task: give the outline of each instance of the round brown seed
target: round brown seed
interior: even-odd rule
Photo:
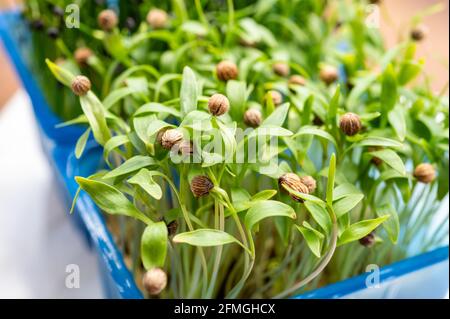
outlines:
[[[89,79],[85,76],[81,75],[77,75],[73,80],[71,86],[73,93],[79,96],[83,96],[87,94],[87,93],[91,88],[91,83]]]
[[[172,147],[183,139],[183,134],[179,131],[175,129],[167,129],[163,134],[161,138],[161,143],[162,147],[168,150],[170,150]]]
[[[303,184],[307,186],[308,188],[309,193],[313,193],[315,190],[317,185],[316,184],[316,180],[311,176],[303,176],[305,177],[301,177],[300,180]]]
[[[353,136],[357,134],[361,129],[362,125],[360,119],[360,117],[356,114],[349,112],[348,112],[341,117],[339,125],[342,132],[348,136]]]
[[[257,127],[261,124],[262,120],[262,115],[260,111],[258,109],[252,108],[253,109],[248,109],[244,114],[244,123],[248,126],[253,127]]]
[[[91,49],[84,47],[77,49],[74,54],[75,61],[76,61],[78,65],[82,66],[86,66],[88,61],[91,56],[93,56],[93,53]]]
[[[270,90],[269,93],[270,97],[271,97],[274,104],[276,106],[280,105],[283,101],[283,97],[281,93],[275,90]]]
[[[151,295],[156,295],[160,294],[162,290],[166,287],[167,283],[167,276],[165,272],[160,268],[152,268],[145,273],[143,279],[143,285],[148,293]]]
[[[431,164],[427,163],[422,163],[418,165],[417,165],[414,171],[414,177],[419,181],[426,184],[430,183],[434,180],[436,176],[434,167]]]
[[[333,66],[329,65],[325,65],[320,69],[320,73],[319,75],[321,80],[327,84],[328,85],[334,82],[338,79],[338,69]]]
[[[210,179],[206,176],[200,175],[199,176],[195,176],[192,180],[190,186],[191,191],[195,197],[200,197],[208,195],[210,191],[214,186]]]
[[[276,62],[278,63],[274,63],[272,67],[274,73],[280,76],[282,76],[284,77],[289,75],[290,69],[288,64],[283,62]]]
[[[293,173],[287,173],[283,175],[282,175],[278,180],[279,187],[283,190],[288,191],[283,187],[286,186],[291,189],[300,193],[309,194],[309,190],[307,186],[301,182],[301,180],[299,176]],[[294,200],[298,202],[303,202],[303,199],[293,194],[289,193],[290,197]]]
[[[208,101],[208,106],[209,112],[215,116],[219,116],[225,114],[228,110],[230,106],[228,98],[226,96],[217,93],[217,94],[212,95]]]
[[[307,83],[306,82],[305,78],[299,75],[292,75],[289,79],[288,84],[293,85],[298,85],[303,86]]]
[[[164,28],[167,22],[168,18],[168,17],[167,13],[163,10],[154,8],[149,11],[146,18],[147,22],[151,27],[155,29],[159,29]]]
[[[222,81],[226,81],[234,79],[236,79],[238,75],[238,69],[235,63],[232,62],[227,60],[224,60],[217,64],[216,69],[217,77]]]
[[[106,9],[106,10],[101,11],[99,15],[98,16],[98,24],[102,30],[106,31],[110,31],[114,29],[117,26],[118,22],[118,18],[115,12],[116,11],[114,11],[110,9]]]

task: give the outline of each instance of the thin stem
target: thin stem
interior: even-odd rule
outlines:
[[[337,222],[335,214],[332,208],[327,204],[327,209],[329,213],[332,220],[333,226],[331,238],[330,248],[319,265],[312,273],[302,280],[295,284],[290,288],[282,292],[274,297],[276,299],[282,298],[296,291],[310,282],[320,274],[330,261],[335,251],[337,243],[337,239],[338,231]]]

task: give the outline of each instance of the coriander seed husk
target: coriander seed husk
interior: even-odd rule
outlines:
[[[147,292],[151,295],[156,295],[160,294],[162,290],[166,287],[167,283],[167,276],[165,272],[160,268],[152,268],[145,273],[143,279],[143,284]]]
[[[283,97],[281,93],[275,90],[270,90],[269,93],[270,97],[271,97],[274,104],[276,106],[280,105],[283,101]]]
[[[174,220],[168,224],[167,227],[169,236],[172,236],[176,234],[178,227],[178,222],[175,220]]]
[[[363,246],[369,248],[373,246],[375,244],[376,240],[375,236],[373,232],[372,232],[367,235],[360,239],[359,238],[359,243]]]
[[[193,146],[191,141],[186,140],[182,140],[182,141],[176,144],[179,154],[180,153],[183,155],[192,155],[193,153]]]
[[[280,76],[285,77],[289,75],[290,69],[288,64],[283,62],[276,62],[278,63],[274,63],[272,67],[274,73]]]
[[[300,193],[309,194],[309,190],[307,186],[301,182],[301,178],[297,175],[293,173],[287,173],[278,178],[278,183],[281,189],[286,191],[284,187],[282,186],[286,186],[291,189]],[[290,197],[294,200],[298,202],[303,202],[303,199],[293,194],[289,193]]]
[[[382,164],[382,160],[378,157],[372,155],[371,162],[372,163],[377,166],[380,166]],[[379,147],[372,146],[368,148],[368,151],[371,152],[377,151],[381,149],[380,147]]]
[[[309,193],[313,193],[315,190],[317,185],[316,184],[316,180],[311,176],[303,176],[305,177],[301,177],[300,180],[303,184],[307,186]]]
[[[339,125],[341,130],[345,135],[349,136],[353,136],[357,134],[361,129],[362,125],[360,119],[360,117],[356,114],[349,112],[348,112],[341,117]]]
[[[434,167],[431,164],[427,163],[422,163],[418,165],[417,165],[414,171],[414,176],[418,181],[426,184],[430,183],[434,180],[436,176]]]
[[[289,79],[288,84],[293,85],[298,85],[303,86],[307,83],[306,82],[305,78],[299,75],[292,75]]]
[[[93,56],[93,53],[91,49],[85,47],[81,47],[76,50],[74,54],[75,61],[76,61],[78,65],[82,66],[86,66],[90,57]]]
[[[183,139],[183,134],[179,131],[175,129],[168,129],[162,134],[161,139],[161,143],[162,147],[168,150],[172,149],[173,146],[178,143]]]
[[[333,66],[329,65],[325,65],[320,69],[320,73],[319,75],[321,80],[327,84],[328,85],[334,82],[338,79],[338,69]]]
[[[222,81],[226,81],[234,79],[236,79],[238,75],[238,69],[235,63],[232,62],[227,60],[224,60],[217,64],[216,69],[217,77]]]
[[[50,38],[55,40],[56,39],[58,38],[60,33],[58,29],[59,28],[53,27],[49,27],[47,30],[47,34]]]
[[[160,29],[164,28],[167,22],[168,18],[167,13],[163,10],[155,8],[149,11],[146,18],[147,23],[153,28],[156,29]]]
[[[230,105],[227,97],[221,94],[216,93],[209,98],[208,102],[208,106],[209,112],[215,116],[219,116],[225,114],[228,110]]]
[[[106,31],[110,31],[114,29],[117,26],[118,22],[118,18],[115,12],[116,11],[114,11],[110,9],[106,9],[106,10],[101,11],[99,15],[98,16],[98,24],[102,30]]]
[[[73,93],[79,96],[83,96],[86,95],[91,88],[91,84],[90,79],[85,76],[81,75],[77,75],[73,80],[71,86]]]
[[[208,195],[211,190],[214,186],[212,182],[207,176],[199,175],[200,176],[195,176],[192,180],[190,186],[191,191],[195,197],[200,197]]]
[[[424,40],[429,32],[427,27],[424,25],[422,24],[415,27],[415,28],[411,30],[410,35],[411,39],[418,42]]]
[[[244,113],[244,123],[248,126],[253,127],[257,127],[261,124],[262,120],[262,116],[261,112],[257,109],[253,108],[249,109]]]

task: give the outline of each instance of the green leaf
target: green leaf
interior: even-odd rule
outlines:
[[[104,211],[110,214],[124,215],[138,219],[147,224],[151,224],[153,222],[135,207],[119,190],[103,182],[77,176],[74,180],[79,184],[80,188],[87,192],[96,204]]]
[[[320,205],[310,201],[306,201],[304,204],[307,210],[308,210],[312,217],[320,227],[324,230],[326,234],[330,234],[331,230],[331,220],[330,216],[327,211],[324,207]]]
[[[343,232],[339,238],[338,242],[338,246],[351,242],[358,240],[362,238],[367,235],[390,217],[388,216],[383,216],[378,218],[366,220],[355,223],[351,225],[346,229]]]
[[[353,194],[361,194],[361,192],[355,185],[348,183],[343,183],[335,188],[334,191],[333,197],[333,201],[336,201],[348,195]]]
[[[180,94],[180,103],[181,111],[182,115],[185,115],[197,108],[198,91],[198,87],[196,77],[192,69],[187,66],[185,66],[183,70],[182,80]]]
[[[380,100],[381,106],[384,111],[385,115],[395,106],[398,97],[397,86],[397,82],[395,72],[393,67],[390,63],[385,70],[382,76],[382,90]]]
[[[48,67],[57,80],[67,87],[71,87],[72,82],[75,77],[71,72],[62,68],[54,63],[48,59],[45,60],[45,61]]]
[[[185,243],[193,246],[206,247],[218,246],[227,244],[236,243],[240,245],[247,250],[236,238],[229,234],[225,232],[219,230],[211,229],[198,229],[193,231],[188,232],[180,233],[174,236],[173,241],[175,243]]]
[[[403,162],[399,155],[395,152],[389,149],[385,149],[383,150],[375,151],[368,153],[375,157],[377,157],[384,161],[385,163],[394,169],[402,175],[406,175],[406,170]]]
[[[286,129],[279,126],[267,125],[264,126],[261,126],[251,131],[251,132],[248,136],[248,140],[255,137],[256,136],[284,136],[290,136],[294,133]]]
[[[147,226],[144,231],[142,235],[141,242],[141,256],[144,267],[147,270],[157,267],[162,268],[164,265],[167,253],[168,234],[168,230],[166,224],[162,221]]]
[[[105,111],[104,107],[95,95],[95,94],[90,91],[85,95],[80,97],[80,102],[82,109],[88,120],[93,133],[95,139],[99,144],[104,145],[111,137],[109,129],[106,122]]]
[[[403,178],[401,179],[408,178],[408,175],[402,174],[401,174],[397,171],[393,169],[386,169],[381,173],[380,178],[381,180],[386,181],[392,179]]]
[[[269,217],[280,216],[288,217],[295,220],[296,216],[294,209],[290,206],[278,201],[270,200],[263,200],[257,202],[251,206],[246,215],[244,222],[247,228],[251,230],[254,226],[262,220]]]
[[[321,250],[322,242],[324,238],[324,235],[315,229],[305,221],[304,221],[302,226],[295,225],[298,230],[303,236],[306,241],[308,246],[314,255],[318,258],[320,258],[321,254]]]
[[[406,122],[404,114],[406,112],[399,106],[395,106],[388,114],[388,118],[389,122],[394,129],[400,141],[404,141],[406,134]]]
[[[300,128],[300,130],[292,137],[295,137],[305,135],[314,135],[325,139],[337,146],[337,145],[336,141],[332,135],[325,131],[316,127],[312,126],[304,126]]]
[[[81,156],[85,148],[91,130],[89,127],[80,137],[77,142],[75,148],[75,155],[78,160]]]
[[[181,113],[177,110],[172,107],[169,107],[159,103],[152,102],[150,103],[145,104],[138,108],[134,114],[134,116],[138,116],[147,114],[148,113],[165,113],[170,114],[176,117],[181,117]]]
[[[333,96],[330,102],[327,117],[327,124],[334,128],[336,127],[336,122],[337,110],[339,105],[340,91],[340,86],[339,84],[336,88],[335,94]]]
[[[382,137],[374,136],[367,136],[369,137],[365,137],[362,141],[357,142],[355,146],[374,146],[393,147],[401,147],[404,145],[403,144],[395,140],[390,139]]]
[[[262,122],[261,127],[267,126],[271,127],[276,126],[282,126],[287,116],[289,109],[290,104],[288,103],[284,103],[276,108],[266,119]]]
[[[300,198],[305,201],[310,201],[317,204],[321,205],[325,205],[325,202],[321,199],[313,195],[303,193],[296,191],[284,184],[281,186],[288,191],[288,193]]]
[[[336,165],[336,157],[334,153],[331,156],[329,165],[328,174],[327,187],[326,198],[326,202],[329,207],[332,207],[333,197],[334,183],[335,179]]]
[[[348,212],[352,209],[364,198],[364,194],[349,194],[336,202],[333,204],[333,208],[335,212],[335,213],[338,218]]]
[[[246,83],[241,81],[229,80],[226,85],[226,93],[230,103],[230,112],[233,119],[242,119],[243,113],[244,113],[245,105],[247,97],[246,88]]]
[[[103,156],[106,162],[110,167],[112,165],[109,161],[109,154],[116,148],[129,142],[130,142],[129,138],[127,136],[123,135],[117,135],[108,140],[104,147]]]
[[[153,158],[146,156],[138,155],[129,159],[119,166],[113,170],[107,173],[103,178],[106,179],[113,178],[131,173],[145,167],[151,166],[156,164],[155,160]]]
[[[386,231],[391,242],[395,244],[397,243],[400,230],[399,218],[397,213],[394,207],[389,203],[386,204],[376,209],[377,216],[381,217],[384,216],[389,216],[389,218],[383,223],[383,227]]]
[[[270,199],[271,198],[275,195],[276,195],[277,191],[275,190],[273,190],[269,189],[271,190],[266,190],[260,191],[260,192],[256,194],[251,197],[251,201],[266,200]]]
[[[398,76],[398,81],[399,85],[405,85],[414,79],[419,75],[422,70],[423,66],[423,61],[415,62],[417,61],[410,60],[409,61],[405,61],[401,63],[400,70]]]
[[[132,184],[138,185],[146,192],[151,196],[156,199],[158,200],[162,198],[162,190],[160,186],[153,180],[153,176],[150,171],[144,168],[127,181]]]
[[[124,87],[126,88],[121,88],[113,91],[106,96],[105,99],[103,99],[102,103],[106,109],[112,108],[111,107],[122,99],[134,93],[136,93],[136,90],[128,87]]]

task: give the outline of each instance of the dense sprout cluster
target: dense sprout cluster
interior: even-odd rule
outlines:
[[[77,143],[75,151],[80,159],[90,135],[103,147],[107,168],[89,177],[77,177],[78,183],[106,213],[131,217],[120,221],[125,232],[117,233],[117,240],[124,244],[138,283],[152,296],[173,297],[284,297],[360,273],[368,263],[384,264],[406,257],[411,238],[416,238],[424,251],[438,244],[449,232],[445,224],[432,234],[427,231],[434,212],[448,192],[448,99],[432,92],[422,72],[423,61],[416,59],[417,40],[424,40],[424,32],[411,28],[411,37],[389,50],[385,49],[378,30],[365,24],[368,1],[268,1],[188,1],[176,0],[167,2],[145,1],[120,1],[116,9],[90,2],[81,8],[82,28],[65,30],[61,21],[45,7],[28,5],[26,14],[31,20],[34,37],[40,39],[45,28],[60,28],[50,36],[48,48],[36,40],[35,45],[40,51],[36,68],[46,76],[48,93],[52,82],[39,64],[47,57],[47,64],[56,79],[67,87],[65,105],[54,103],[56,111],[71,124],[86,124],[86,132]],[[210,148],[213,142],[218,141],[219,148]]]

